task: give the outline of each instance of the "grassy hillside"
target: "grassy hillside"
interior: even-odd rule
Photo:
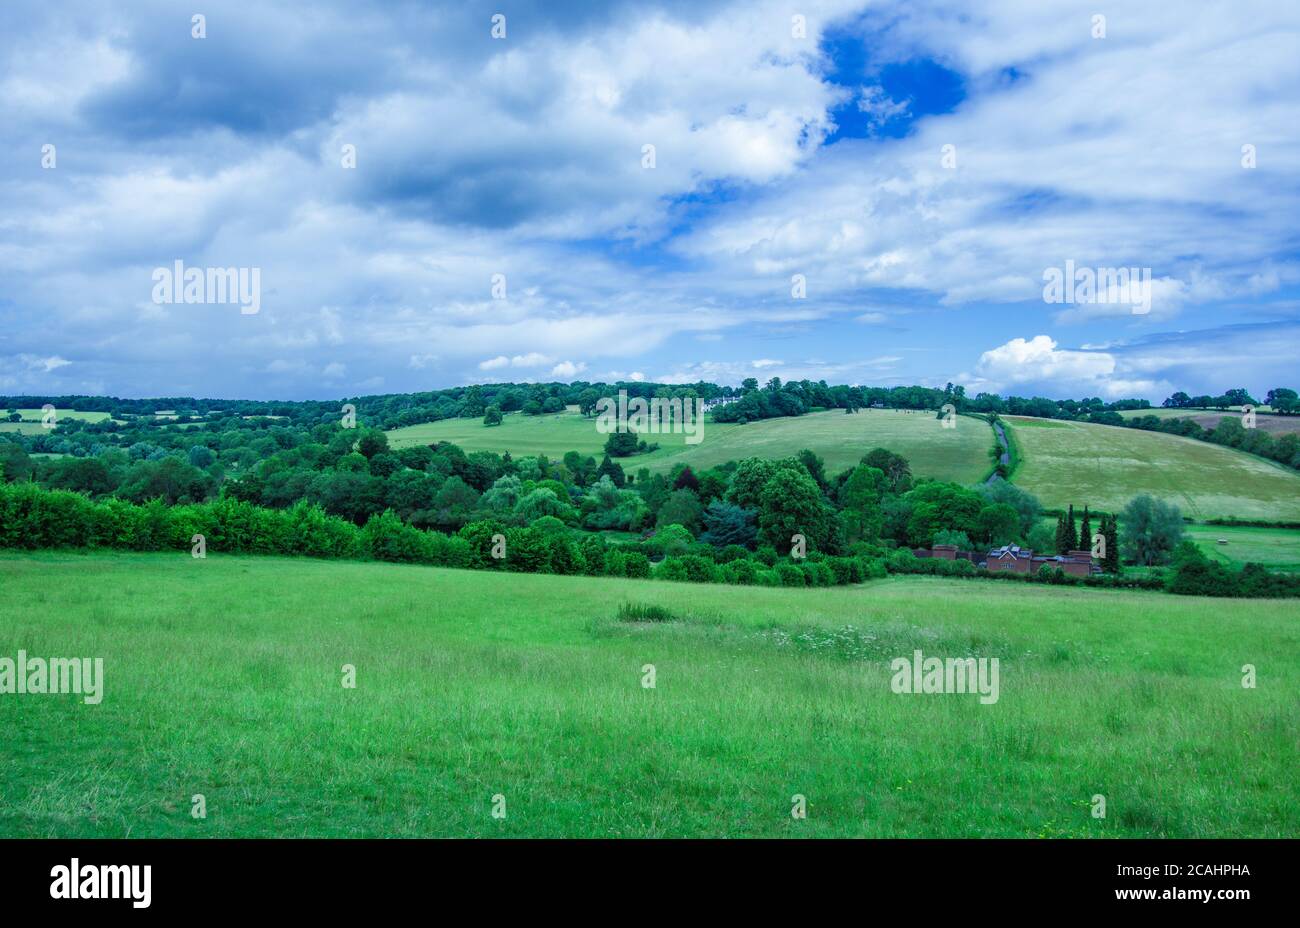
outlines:
[[[666,471],[680,461],[699,469],[752,456],[784,458],[808,447],[823,456],[831,473],[855,464],[874,447],[885,447],[908,458],[916,475],[974,483],[988,470],[987,450],[994,440],[989,426],[972,418],[959,418],[957,429],[944,429],[932,413],[869,409],[853,415],[832,411],[744,424],[706,422],[701,443],[689,446],[682,435],[646,435],[646,440],[663,445],[658,451],[620,460],[625,469],[649,468],[653,471]],[[452,419],[393,430],[387,434],[394,448],[448,440],[467,450],[509,451],[513,456],[545,454],[554,459],[571,450],[599,456],[607,437],[597,432],[594,419],[570,412],[545,416],[507,415],[502,425],[488,428],[478,419]]]
[[[1244,452],[1182,437],[1111,426],[1009,416],[1004,418],[1014,429],[1025,459],[1013,482],[1038,496],[1049,507],[1089,504],[1095,508],[1118,510],[1134,495],[1145,492],[1177,504],[1184,514],[1198,519],[1231,517],[1278,521],[1300,521],[1300,474]]]
[[[1171,418],[1193,419],[1204,429],[1214,429],[1225,415],[1240,420],[1242,415],[1241,408],[1235,407],[1229,411],[1197,409],[1172,409],[1160,408],[1156,409],[1123,411],[1118,414],[1125,419],[1137,418],[1149,415],[1162,419]],[[1256,427],[1274,434],[1279,434],[1291,431],[1300,431],[1300,416],[1291,416],[1271,415],[1257,410],[1256,419]]]
[[[0,696],[0,833],[13,836],[454,835],[541,836],[1297,836],[1300,832],[1300,783],[1293,774],[1300,659],[1296,602],[1208,600],[985,582],[898,578],[859,587],[803,590],[689,586],[647,581],[475,573],[393,565],[222,557],[0,553],[0,655],[103,656],[106,682],[102,705],[88,707],[76,696]],[[931,656],[988,656],[1001,660],[999,702],[982,707],[972,695],[899,696],[890,691],[888,661],[916,648]],[[614,618],[624,602],[663,604],[682,621],[632,625]],[[1242,689],[1240,666],[1257,665],[1259,688]],[[791,819],[791,796],[807,796],[808,819]],[[206,821],[189,815],[195,793],[207,797]],[[1106,795],[1107,818],[1089,815],[1094,794]],[[356,689],[341,687],[343,664],[356,666]],[[506,797],[506,819],[489,815],[494,794]],[[654,690],[640,685],[647,663],[657,670]]]

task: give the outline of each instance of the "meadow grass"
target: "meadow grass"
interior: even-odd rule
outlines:
[[[1237,568],[1249,562],[1260,563],[1271,570],[1300,571],[1300,530],[1244,526],[1187,525],[1184,536],[1196,542],[1207,555],[1225,565]],[[1219,545],[1219,539],[1226,541],[1226,545]]]
[[[1070,504],[1117,512],[1134,496],[1143,492],[1178,505],[1184,514],[1196,519],[1233,518],[1300,522],[1300,474],[1273,462],[1232,449],[1184,437],[1095,424],[1008,416],[1003,419],[1010,424],[1023,452],[1023,461],[1012,482],[1037,496],[1048,508],[1064,508]]]
[[[619,460],[630,473],[642,467],[664,473],[680,462],[699,470],[745,457],[787,458],[807,447],[823,457],[831,474],[857,464],[863,455],[877,447],[885,447],[908,458],[914,474],[965,483],[977,482],[988,469],[987,450],[993,441],[992,429],[979,420],[961,417],[956,428],[945,430],[932,412],[868,409],[852,415],[836,410],[793,417],[764,420],[743,425],[706,421],[701,442],[690,446],[681,434],[644,435],[647,441],[661,444],[660,450]],[[596,431],[595,419],[568,412],[541,416],[507,415],[500,426],[486,427],[480,419],[450,419],[388,431],[389,443],[396,448],[449,440],[467,451],[508,451],[515,457],[545,454],[554,460],[571,450],[600,457],[607,436]]]
[[[70,695],[0,695],[0,836],[1298,836],[1300,783],[1295,775],[1300,712],[1300,607],[1295,602],[1211,600],[1142,593],[909,577],[844,588],[770,590],[617,579],[479,573],[399,565],[264,558],[56,553],[0,554],[0,655],[103,656],[106,694],[98,707]],[[985,707],[972,695],[895,695],[888,662],[916,648],[934,656],[989,656],[1001,660],[999,702]],[[791,818],[792,795],[807,796],[808,818]],[[1240,667],[1258,667],[1258,688],[1242,688]],[[189,815],[194,794],[206,796],[207,819]],[[1089,814],[1095,794],[1106,796],[1106,819]],[[356,667],[356,689],[341,686],[343,664]],[[495,794],[506,797],[506,819],[490,816]],[[644,622],[624,604],[661,607]],[[653,690],[641,686],[649,663],[657,675]]]

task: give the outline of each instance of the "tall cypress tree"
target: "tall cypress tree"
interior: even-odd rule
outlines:
[[[1090,550],[1092,546],[1092,530],[1089,509],[1085,503],[1085,507],[1080,528],[1077,550]]]
[[[1104,533],[1106,538],[1106,557],[1104,561],[1104,567],[1108,572],[1119,573],[1120,569],[1117,517],[1111,513]]]
[[[1079,547],[1078,536],[1077,536],[1073,504],[1069,504],[1066,527],[1067,532],[1066,536],[1067,548],[1057,553],[1065,554],[1070,550],[1077,550]]]
[[[1060,514],[1058,518],[1055,534],[1055,546],[1057,554],[1064,554],[1069,548],[1069,543],[1064,514]]]

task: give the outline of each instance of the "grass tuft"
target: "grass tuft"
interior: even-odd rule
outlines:
[[[677,616],[669,610],[661,606],[653,604],[625,602],[618,607],[617,617],[620,621],[633,622],[664,622],[677,620]]]

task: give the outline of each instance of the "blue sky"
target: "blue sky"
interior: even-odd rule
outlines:
[[[1100,32],[1091,2],[871,2],[379,3],[204,3],[206,37],[194,38],[191,14],[165,2],[47,4],[15,0],[0,11],[0,393],[325,398],[503,380],[740,380],[750,376],[870,384],[962,382],[972,391],[1117,398],[1296,384],[1300,326],[1300,9],[1276,3],[1150,3],[1110,10]],[[151,275],[179,260],[189,267],[259,268],[262,298],[256,315],[222,303],[157,304]],[[1113,302],[1045,303],[1044,272],[1073,267],[1151,269],[1150,312]],[[505,38],[491,36],[493,13],[505,15]]]

